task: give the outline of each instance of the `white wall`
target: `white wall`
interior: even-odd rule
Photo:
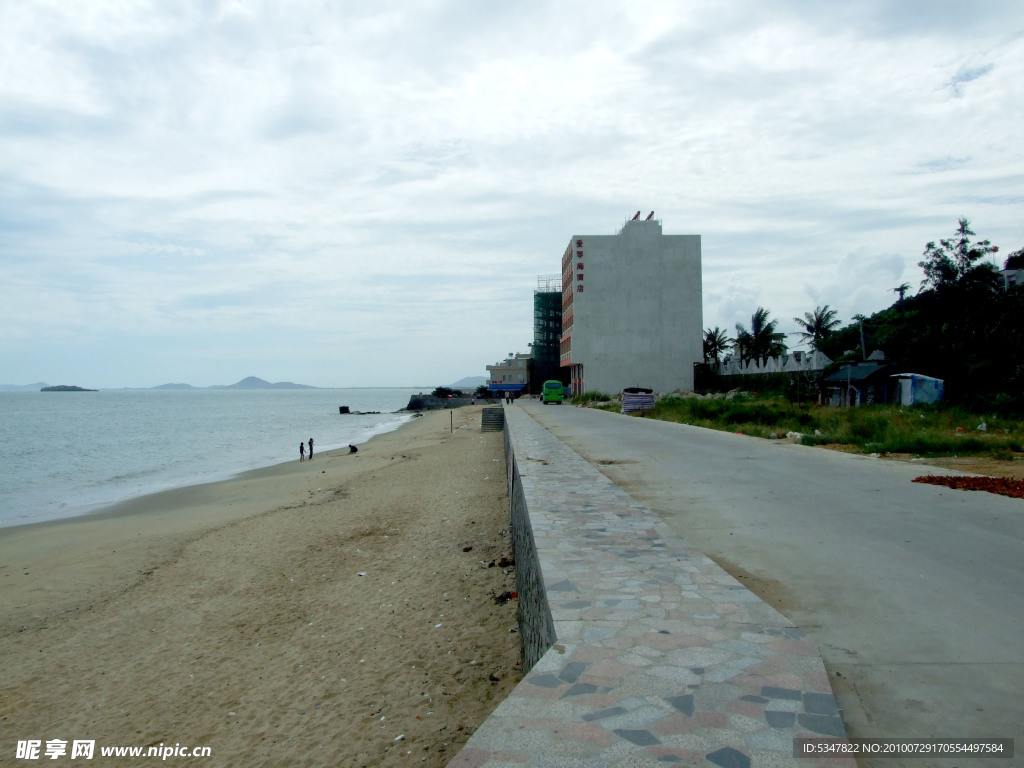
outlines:
[[[577,240],[583,240],[584,291],[572,294],[575,318],[572,341],[572,361],[584,365],[584,389],[614,393],[630,386],[648,387],[660,392],[693,388],[693,364],[702,361],[702,327],[701,242],[699,235],[663,235],[659,221],[627,222],[618,236],[574,235],[571,242],[575,253]]]

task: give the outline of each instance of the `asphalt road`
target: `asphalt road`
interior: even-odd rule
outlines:
[[[1015,738],[1017,761],[978,760],[978,765],[1024,764],[1024,501],[981,492],[962,491],[910,482],[916,475],[949,473],[919,464],[907,464],[567,406],[544,406],[534,401],[518,401],[531,415],[674,529],[800,626],[819,644],[851,737],[930,738]],[[969,765],[973,759],[907,761],[906,765]],[[885,760],[876,765],[894,766],[905,761]]]

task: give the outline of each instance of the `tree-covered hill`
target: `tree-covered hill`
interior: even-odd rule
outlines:
[[[997,269],[983,258],[999,250],[987,241],[974,241],[968,220],[961,219],[954,237],[927,245],[920,265],[924,273],[922,288],[916,295],[905,295],[887,308],[866,318],[860,318],[829,335],[821,344],[822,351],[834,360],[841,360],[851,350],[857,358],[878,349],[904,370],[945,379],[947,399],[965,405],[1024,413],[1024,285],[1004,290],[1002,278]]]

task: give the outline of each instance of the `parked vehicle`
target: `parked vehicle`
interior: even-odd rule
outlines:
[[[542,403],[545,404],[551,403],[562,404],[564,399],[564,389],[562,383],[557,380],[549,380],[544,382],[542,390]]]

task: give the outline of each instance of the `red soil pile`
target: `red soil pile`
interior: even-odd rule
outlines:
[[[925,483],[944,486],[957,489],[984,491],[1017,498],[1024,498],[1024,481],[1015,479],[972,476],[950,476],[928,475],[914,478],[913,482]]]

